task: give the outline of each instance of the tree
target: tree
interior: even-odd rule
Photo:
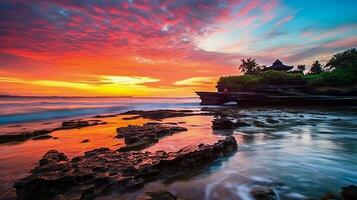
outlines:
[[[263,67],[258,64],[255,59],[249,58],[247,59],[241,59],[241,65],[239,67],[242,73],[249,74],[258,73],[262,71],[263,69]]]
[[[322,72],[323,71],[322,68],[323,67],[321,63],[317,60],[315,61],[314,61],[309,72],[309,74],[318,74]]]
[[[329,60],[325,66],[325,68],[329,70],[333,70],[339,68],[344,68],[353,67],[351,66],[357,63],[357,49],[355,48],[351,48],[353,49],[349,49],[341,53],[339,53],[335,55]]]
[[[299,65],[297,66],[298,70],[302,71],[302,72],[306,70],[306,65]]]

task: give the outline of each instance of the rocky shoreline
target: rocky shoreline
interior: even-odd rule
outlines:
[[[115,117],[123,115],[135,115],[130,117],[124,117],[123,120],[134,120],[139,118],[156,120],[160,120],[168,118],[179,117],[191,116],[198,115],[204,115],[208,113],[198,111],[188,110],[172,110],[166,109],[164,110],[155,110],[149,111],[133,110],[118,114],[102,115],[96,115],[90,118],[94,119],[79,119],[66,121],[62,122],[61,126],[53,128],[43,129],[7,134],[0,134],[0,144],[4,143],[13,142],[20,142],[25,141],[29,139],[34,139],[36,140],[53,138],[49,134],[55,131],[60,130],[76,129],[91,126],[102,125],[107,123],[98,119],[103,118],[108,118]]]
[[[141,126],[135,125],[130,125],[123,127],[117,128],[117,138],[124,138],[124,141],[127,145],[117,150],[119,151],[123,151],[140,150],[145,148],[159,141],[159,139],[165,136],[174,134],[180,132],[187,131],[187,129],[183,127],[159,123],[147,123]]]
[[[227,131],[233,135],[233,130],[240,128],[258,127],[269,128],[280,125],[283,117],[285,126],[291,124],[302,123],[298,120],[294,121],[287,121],[285,116],[279,114],[275,116],[269,113],[256,117],[249,110],[249,114],[236,107],[204,107],[200,111],[178,110],[130,111],[121,114],[96,116],[92,118],[114,117],[128,115],[127,119],[122,118],[122,120],[132,120],[140,118],[155,120],[141,125],[127,125],[116,129],[116,138],[123,138],[126,145],[114,150],[107,148],[102,148],[86,151],[83,155],[70,159],[63,153],[53,150],[48,151],[39,162],[28,177],[18,180],[15,184],[17,199],[94,199],[98,197],[104,197],[114,192],[120,194],[132,191],[143,187],[146,183],[192,169],[199,168],[209,165],[215,160],[237,150],[237,143],[234,137],[230,136],[211,145],[200,144],[196,146],[189,146],[174,152],[159,151],[153,152],[140,151],[156,143],[161,139],[173,134],[187,131],[187,126],[181,126],[181,122],[170,122],[160,121],[169,118],[202,115],[213,116],[211,129],[218,132],[223,131],[222,135],[227,135]],[[34,134],[24,139],[35,139],[39,137],[47,137],[53,131],[79,128],[98,125],[107,123],[100,120],[70,120],[62,123],[60,127],[38,135]],[[278,198],[272,187],[257,185],[250,189],[249,194],[259,200],[273,200]],[[167,191],[149,191],[137,197],[138,200],[151,199],[181,199],[179,195],[174,195]],[[339,196],[328,193],[320,199],[340,199],[351,200],[356,198],[356,186],[351,185],[343,188]],[[291,111],[299,119],[304,119],[304,114],[297,111]],[[86,143],[90,140],[82,140],[82,143]]]
[[[29,139],[39,140],[40,139],[48,139],[53,137],[48,135],[49,134],[55,131],[60,130],[76,129],[81,128],[92,126],[101,125],[106,124],[106,123],[100,120],[69,120],[71,121],[66,121],[62,122],[61,126],[53,128],[30,131],[21,132],[13,134],[6,134],[0,135],[0,143],[17,142],[25,141]]]
[[[56,198],[63,199],[91,199],[108,194],[113,191],[122,192],[142,187],[144,183],[148,182],[154,178],[158,178],[165,175],[172,174],[190,169],[204,166],[221,157],[237,150],[237,143],[234,137],[231,136],[212,145],[207,145],[201,144],[194,147],[187,147],[175,152],[158,151],[154,153],[146,152],[125,152],[113,151],[107,148],[101,148],[86,152],[81,156],[68,159],[64,154],[54,150],[47,152],[39,162],[39,165],[33,169],[31,175],[16,182],[14,186],[16,189],[17,199],[51,199]]]

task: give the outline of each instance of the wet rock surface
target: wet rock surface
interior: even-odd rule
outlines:
[[[41,140],[50,139],[54,137],[50,135],[39,135],[41,136],[37,136],[31,139],[35,140]]]
[[[112,192],[122,192],[142,187],[144,183],[164,175],[172,174],[194,168],[203,166],[210,163],[218,158],[237,150],[237,143],[234,137],[230,136],[211,145],[207,145],[201,144],[197,146],[187,147],[175,152],[158,151],[154,153],[146,152],[125,152],[113,151],[107,148],[101,148],[85,152],[83,156],[75,157],[70,160],[62,153],[55,150],[48,151],[39,162],[39,165],[33,169],[31,175],[16,182],[15,186],[18,199],[51,199],[55,198],[64,199],[93,199],[100,196],[105,196]]]
[[[214,130],[231,129],[235,128],[235,124],[234,122],[227,118],[217,118],[212,121],[212,129]]]
[[[10,134],[0,135],[0,143],[3,143],[17,141],[24,141],[31,138],[48,134],[54,131],[53,129],[46,129],[44,130],[40,130],[30,131],[22,132],[15,134]]]
[[[58,128],[59,130],[68,129],[82,128],[85,127],[99,125],[104,124],[106,123],[100,120],[71,120],[69,121],[62,122],[62,124],[60,128]]]
[[[167,191],[150,191],[146,192],[142,195],[136,198],[136,200],[177,200],[178,198],[176,196],[171,193]]]
[[[204,113],[196,112],[195,112],[192,110],[158,110],[146,111],[136,110],[132,110],[121,114],[139,115],[137,116],[139,116],[146,119],[150,119],[159,120],[167,118],[180,117],[205,114]]]
[[[52,138],[53,137],[47,134],[49,134],[57,130],[63,130],[81,128],[90,126],[94,126],[104,124],[106,123],[100,120],[70,120],[72,121],[68,121],[62,122],[61,126],[59,127],[47,129],[38,130],[21,132],[12,134],[8,134],[0,135],[0,145],[1,143],[14,142],[19,142],[24,141],[30,139],[39,140]]]
[[[357,186],[355,185],[348,185],[350,186],[343,187],[341,192],[340,194],[342,199],[345,200],[356,200],[357,198]]]
[[[89,139],[85,139],[80,142],[82,143],[87,143],[91,141]]]
[[[251,125],[243,121],[237,121],[235,122],[230,119],[224,117],[222,118],[215,118],[212,122],[212,129],[214,130],[218,130],[233,129],[239,127],[245,126],[249,126]]]
[[[135,125],[130,125],[123,127],[117,128],[117,138],[124,138],[124,142],[128,145],[119,149],[120,151],[139,150],[159,141],[160,138],[169,135],[180,132],[187,131],[187,129],[183,127],[160,123],[153,122],[149,122],[141,126]]]

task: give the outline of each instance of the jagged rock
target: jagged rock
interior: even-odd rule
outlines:
[[[124,142],[128,145],[121,148],[120,151],[137,150],[144,148],[151,144],[158,142],[159,138],[168,135],[188,130],[186,128],[179,126],[174,126],[153,122],[155,123],[147,123],[142,126],[134,125],[130,125],[123,127],[117,128],[117,138],[124,138]]]
[[[39,164],[42,165],[53,163],[57,163],[61,161],[66,161],[69,159],[64,155],[66,154],[60,153],[56,150],[51,150],[49,151],[45,154],[41,160],[39,160]]]
[[[72,121],[67,121],[63,122],[61,126],[55,128],[45,129],[30,131],[21,132],[12,134],[8,134],[0,135],[0,144],[3,143],[11,142],[18,141],[16,142],[24,141],[30,139],[39,139],[37,140],[50,138],[53,136],[48,136],[48,134],[53,132],[57,130],[63,130],[79,128],[104,124],[106,124],[107,123],[99,120],[70,120]]]
[[[75,196],[82,199],[92,199],[100,196],[104,196],[112,191],[121,192],[142,187],[144,183],[148,181],[166,174],[172,174],[196,167],[200,167],[213,161],[237,149],[237,143],[234,137],[230,136],[211,145],[202,145],[184,148],[177,152],[172,152],[158,151],[154,153],[146,152],[125,152],[113,151],[107,148],[101,148],[86,152],[83,156],[75,157],[70,160],[62,153],[52,150],[46,153],[43,158],[39,161],[39,165],[33,169],[31,175],[16,182],[15,186],[18,200],[29,199],[47,199],[60,198],[69,199]]]
[[[342,186],[342,190],[340,194],[343,200],[356,200],[357,198],[357,186],[353,185],[349,185],[351,186],[343,187]]]
[[[212,125],[212,129],[215,130],[232,129],[236,127],[235,123],[229,119],[225,118],[217,118],[213,120]]]
[[[99,120],[72,120],[68,121],[62,122],[62,124],[60,128],[57,129],[72,129],[85,127],[89,126],[93,126],[103,124],[105,124],[106,123]]]
[[[250,192],[253,197],[258,200],[275,200],[276,198],[276,196],[273,190],[267,187],[263,186],[254,186],[251,190]]]
[[[87,143],[91,141],[89,139],[85,139],[80,143]]]
[[[233,121],[229,119],[224,117],[225,118],[215,118],[212,122],[212,129],[215,130],[233,129],[238,127],[249,126],[251,125],[243,121],[238,120],[237,122],[233,122]]]

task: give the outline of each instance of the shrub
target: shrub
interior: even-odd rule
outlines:
[[[302,80],[302,74],[289,73],[281,71],[278,71],[270,70],[265,72],[257,74],[246,74],[239,76],[235,76],[221,77],[218,82],[218,84],[223,85],[224,85],[229,88],[239,88],[255,86],[261,84],[271,83],[277,81],[301,80]]]
[[[340,53],[339,53],[333,56],[327,63],[325,67],[328,69],[332,69],[343,68],[351,67],[353,65],[356,67],[355,63],[357,63],[357,50],[354,48],[353,48]]]

